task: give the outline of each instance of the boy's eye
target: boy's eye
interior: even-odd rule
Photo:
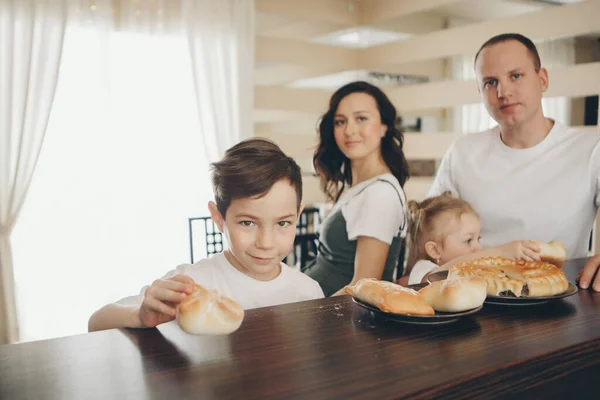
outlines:
[[[511,76],[515,79],[518,79],[523,75],[519,73],[516,73]]]
[[[254,222],[250,221],[241,221],[240,223],[241,225],[246,227],[250,227],[254,226]]]

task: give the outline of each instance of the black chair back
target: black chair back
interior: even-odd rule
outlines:
[[[206,258],[212,255],[223,251],[223,238],[216,225],[209,215],[202,217],[194,217],[188,218],[190,253],[190,263]],[[195,238],[201,237],[200,241],[197,244]]]

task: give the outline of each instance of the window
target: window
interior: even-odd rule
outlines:
[[[86,332],[88,319],[92,312],[106,304],[132,294],[190,258],[186,220],[191,215],[207,215],[206,203],[212,196],[208,175],[208,165],[198,121],[193,79],[186,39],[182,36],[157,36],[127,33],[112,33],[72,26],[67,30],[58,85],[44,145],[29,193],[12,237],[15,266],[16,293],[22,341],[33,340]]]

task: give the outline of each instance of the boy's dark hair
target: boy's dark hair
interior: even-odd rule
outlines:
[[[481,51],[485,48],[493,45],[499,43],[508,41],[513,40],[517,41],[524,45],[528,50],[531,56],[534,63],[535,71],[538,73],[541,67],[541,62],[539,54],[537,49],[534,43],[530,39],[523,35],[518,33],[505,33],[493,37],[486,41],[480,48],[477,53],[475,57],[474,64],[476,64],[478,58]]]
[[[297,199],[297,204],[299,208],[302,197],[302,179],[301,170],[297,163],[290,157],[286,156],[276,144],[268,139],[257,137],[244,140],[227,150],[222,160],[211,164],[212,182],[217,207],[223,218],[233,199],[260,197],[266,194],[274,184],[283,179],[287,180],[296,189]]]

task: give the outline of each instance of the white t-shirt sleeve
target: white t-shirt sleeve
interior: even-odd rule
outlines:
[[[595,201],[596,206],[600,208],[600,141],[595,147],[592,152],[590,169],[591,175],[594,180],[593,185],[594,185]]]
[[[355,240],[360,236],[371,237],[391,245],[393,239],[400,233],[400,228],[405,225],[404,218],[404,209],[397,190],[388,182],[379,181],[373,183],[348,201],[342,208],[342,213],[346,222],[346,228],[349,240]]]
[[[320,285],[315,281],[314,283],[313,290],[313,299],[320,299],[325,297],[324,294],[324,293]]]
[[[433,270],[438,267],[438,265],[428,260],[419,260],[414,266],[409,276],[409,280],[408,284],[410,285],[417,284],[421,283],[425,275]]]
[[[145,292],[150,285],[147,285],[143,287],[138,295],[130,296],[123,298],[115,303],[125,306],[140,306],[142,303],[144,298]],[[166,279],[173,276],[177,274],[184,274],[185,269],[191,264],[182,264],[175,269],[170,271],[159,279]]]
[[[293,294],[293,301],[306,301],[324,298],[324,294],[321,287],[317,281],[305,274],[284,264],[281,266],[286,270],[285,279],[284,292],[285,298],[279,299],[282,301],[276,301],[272,302],[273,305],[278,304],[284,304],[289,303],[291,298],[290,295]]]
[[[600,209],[600,173],[596,181],[596,190],[595,201],[596,207],[599,207]]]
[[[453,181],[452,176],[452,171],[451,167],[452,163],[452,154],[454,146],[451,146],[444,156],[441,162],[432,185],[427,195],[428,198],[440,195],[447,191],[451,191],[454,196],[459,197],[458,190]]]

